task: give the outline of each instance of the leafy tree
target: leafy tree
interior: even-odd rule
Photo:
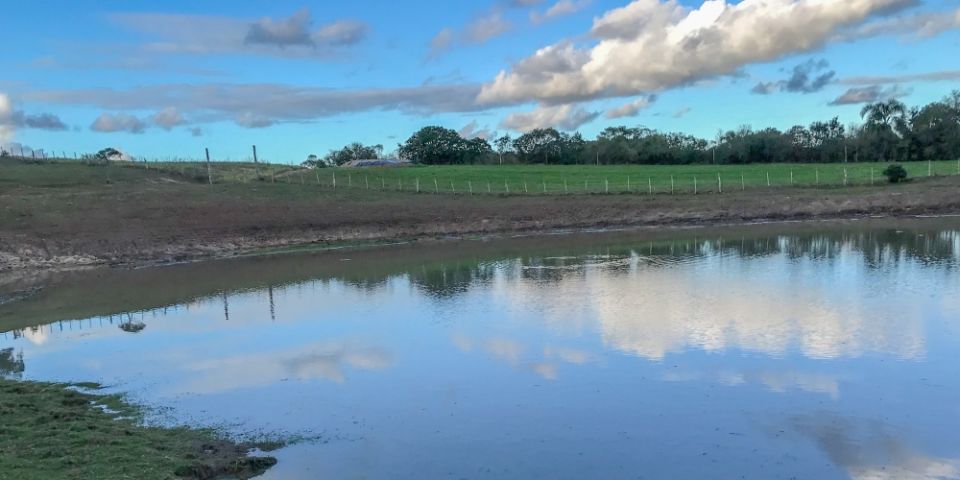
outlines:
[[[323,162],[329,165],[335,165],[339,166],[354,160],[358,160],[379,159],[383,149],[382,145],[368,146],[362,144],[357,141],[338,150],[332,150],[324,157]]]
[[[494,142],[495,147],[496,145],[496,150],[499,156],[499,162],[502,166],[503,162],[503,155],[510,150],[512,142],[511,136],[507,134],[497,138]]]
[[[464,139],[454,130],[436,126],[431,126],[423,128],[411,136],[400,148],[401,156],[416,163],[431,165],[474,163],[493,151],[486,139],[477,137],[471,140]]]
[[[888,179],[890,183],[901,183],[907,180],[908,175],[906,169],[902,165],[896,164],[892,164],[885,169],[883,173]]]

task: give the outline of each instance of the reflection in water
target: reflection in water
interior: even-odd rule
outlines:
[[[836,465],[844,469],[852,480],[939,480],[960,478],[960,461],[955,459],[933,458],[915,451],[884,423],[879,421],[853,420],[827,413],[816,416],[797,416],[790,421],[790,429],[811,440]]]
[[[0,377],[5,378],[17,379],[21,378],[25,368],[22,351],[15,353],[13,348],[8,348],[4,349],[0,349]]]
[[[521,478],[777,478],[930,479],[959,477],[960,432],[943,426],[960,424],[956,401],[960,386],[955,370],[960,352],[960,230],[914,228],[789,234],[770,236],[729,235],[661,241],[629,240],[541,251],[415,262],[386,270],[354,258],[334,274],[253,288],[221,288],[188,295],[178,304],[13,330],[0,337],[0,375],[34,379],[100,381],[170,407],[184,418],[243,425],[250,429],[328,432],[331,443],[291,448],[266,478],[431,478],[443,476]]]

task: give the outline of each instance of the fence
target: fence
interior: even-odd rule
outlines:
[[[837,164],[782,164],[659,166],[601,166],[579,167],[555,166],[523,166],[523,169],[541,169],[541,175],[513,171],[514,166],[498,167],[427,167],[360,169],[332,168],[311,168],[258,161],[255,148],[252,162],[219,162],[210,160],[206,151],[204,161],[180,159],[156,160],[109,161],[88,156],[70,157],[11,157],[29,161],[48,162],[76,162],[108,168],[139,168],[161,172],[187,181],[213,184],[244,183],[278,184],[351,191],[388,191],[418,193],[473,195],[635,194],[639,195],[722,194],[755,189],[792,187],[801,188],[835,188],[878,185],[886,182],[882,164],[843,163]],[[912,177],[960,175],[960,161],[916,162],[905,164]]]

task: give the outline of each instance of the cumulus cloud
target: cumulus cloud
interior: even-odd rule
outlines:
[[[559,0],[541,13],[535,11],[530,13],[530,18],[533,23],[538,24],[563,16],[573,14],[578,12],[589,6],[592,0]]]
[[[759,82],[750,92],[757,94],[768,94],[778,90],[786,92],[801,93],[813,93],[821,90],[836,78],[836,71],[828,70],[829,64],[825,59],[815,60],[811,59],[794,67],[791,72],[791,76],[784,80],[773,82]]]
[[[186,123],[181,113],[175,107],[168,107],[153,115],[151,119],[154,124],[165,130],[169,131],[174,127]]]
[[[516,67],[502,71],[481,90],[478,100],[483,103],[504,102],[521,103],[533,101],[552,104],[655,92],[733,73],[752,63],[772,61],[791,55],[822,47],[839,33],[882,15],[888,15],[913,4],[913,0],[869,0],[825,2],[820,0],[744,0],[738,3],[728,3],[724,0],[708,0],[696,9],[686,7],[673,0],[635,0],[627,6],[613,10],[596,19],[589,35],[598,41],[591,47],[563,49],[558,45],[542,49],[519,65],[550,53],[564,52],[568,61],[565,68],[552,71],[526,72]]]
[[[909,93],[897,85],[885,88],[879,85],[874,85],[865,87],[853,87],[849,89],[834,100],[830,102],[830,105],[837,106],[861,104],[887,100],[904,96]]]
[[[138,134],[143,133],[146,127],[146,123],[142,120],[132,115],[121,113],[111,114],[104,112],[91,124],[90,129],[95,132],[106,133],[124,132]]]
[[[9,142],[13,139],[18,128],[26,128],[58,131],[67,129],[67,125],[56,115],[48,113],[32,114],[28,114],[21,110],[16,110],[11,99],[6,94],[0,93],[0,144],[5,144]]]
[[[655,101],[656,97],[655,95],[651,95],[642,97],[613,109],[606,112],[606,118],[613,119],[636,116],[640,111],[646,109]]]
[[[107,18],[115,25],[138,32],[150,38],[142,47],[145,51],[159,53],[218,54],[226,53],[235,54],[249,53],[290,57],[314,57],[331,55],[339,48],[356,44],[364,39],[368,30],[366,24],[342,19],[321,25],[314,29],[312,15],[308,9],[303,9],[286,18],[276,19],[268,17],[253,21],[223,16],[150,13],[124,13],[112,14]]]
[[[501,122],[501,127],[522,132],[527,132],[540,128],[557,128],[563,130],[574,130],[598,117],[600,112],[590,112],[584,109],[570,105],[562,105],[558,106],[541,106],[530,112],[511,113]]]
[[[14,138],[14,128],[12,124],[8,123],[9,119],[13,112],[12,103],[7,95],[3,94],[0,94],[0,144],[5,144]]]

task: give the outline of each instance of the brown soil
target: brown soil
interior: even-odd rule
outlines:
[[[333,192],[307,186],[291,191],[292,186],[252,185],[142,184],[93,185],[81,188],[12,190],[0,196],[0,270],[12,268],[161,263],[229,256],[258,249],[300,245],[500,234],[568,229],[663,225],[695,225],[773,220],[845,218],[860,216],[900,216],[960,213],[960,178],[950,177],[918,181],[903,185],[836,189],[765,189],[719,195],[653,195],[499,196],[440,195],[340,190]]]

